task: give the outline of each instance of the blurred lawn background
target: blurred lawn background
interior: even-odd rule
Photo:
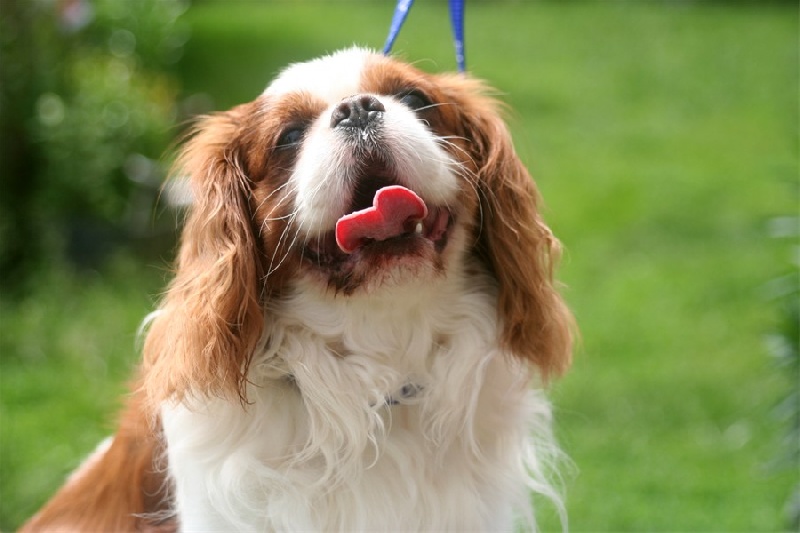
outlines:
[[[792,272],[791,241],[769,238],[776,218],[798,214],[798,8],[795,2],[609,1],[595,2],[467,2],[467,64],[472,74],[490,81],[512,108],[511,122],[518,152],[534,174],[546,202],[546,218],[567,248],[560,275],[583,335],[573,369],[553,390],[558,436],[576,468],[564,478],[572,531],[772,531],[788,528],[786,504],[800,473],[795,457],[782,462],[788,425],[776,415],[776,407],[797,385],[797,375],[778,369],[764,339],[779,327],[772,280]],[[125,245],[101,263],[81,268],[56,258],[40,263],[20,294],[0,298],[0,529],[13,530],[53,492],[65,476],[112,428],[119,397],[137,362],[137,327],[154,305],[167,276],[170,249],[153,245],[147,252]],[[196,0],[179,20],[189,31],[181,58],[167,69],[177,82],[178,115],[224,108],[254,98],[283,65],[356,43],[378,48],[384,40],[395,2],[229,2]],[[430,72],[454,69],[446,2],[417,1],[394,50]],[[553,510],[545,509],[540,517],[545,530],[560,529]]]

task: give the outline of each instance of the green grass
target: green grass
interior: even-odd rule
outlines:
[[[121,258],[106,267],[103,272],[85,272],[77,274],[62,266],[53,268],[36,276],[36,288],[21,302],[0,299],[0,491],[0,530],[9,531],[34,512],[59,485],[70,471],[105,437],[113,433],[116,412],[137,364],[137,330],[146,314],[152,310],[164,278],[164,270]]]
[[[491,81],[515,110],[511,120],[519,153],[529,165],[546,199],[546,217],[567,248],[561,275],[583,336],[573,369],[553,390],[559,437],[577,468],[566,481],[571,530],[580,531],[774,531],[783,527],[782,507],[799,472],[770,467],[777,456],[780,430],[770,411],[791,384],[772,367],[762,338],[775,326],[774,310],[765,297],[764,283],[787,270],[788,253],[765,233],[768,217],[797,212],[797,199],[787,182],[797,183],[798,12],[796,6],[710,2],[470,2],[467,8],[467,62],[472,73]],[[141,274],[126,262],[88,280],[51,272],[24,303],[1,303],[0,529],[12,529],[51,493],[71,467],[108,432],[119,394],[135,361],[135,332],[158,290],[162,273],[149,267]],[[220,109],[254,98],[282,65],[355,43],[381,47],[391,14],[392,2],[203,3],[191,8],[185,17],[193,35],[178,70],[186,94],[206,92]],[[395,48],[426,70],[452,69],[454,65],[445,3],[417,2]],[[547,514],[543,526],[557,530],[557,519]]]

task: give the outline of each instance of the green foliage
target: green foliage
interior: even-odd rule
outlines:
[[[65,76],[70,96],[65,99],[54,93],[45,93],[38,101],[40,127],[37,131],[42,155],[46,161],[44,180],[47,186],[41,191],[38,202],[63,218],[76,215],[89,216],[110,222],[118,221],[125,213],[132,189],[137,185],[124,171],[126,160],[137,152],[157,158],[167,144],[169,129],[174,116],[172,109],[174,93],[164,76],[143,71],[133,62],[103,55],[83,54],[69,64]]]
[[[160,177],[141,173],[135,158],[160,159],[174,131],[176,82],[165,69],[178,58],[184,41],[175,22],[182,9],[181,0],[105,0],[54,3],[9,1],[0,12],[0,31],[2,38],[2,82],[0,86],[2,178],[0,221],[0,271],[7,282],[6,290],[17,287],[37,261],[58,259],[67,233],[76,220],[125,232],[130,214],[130,199],[136,187]]]
[[[778,308],[779,318],[775,331],[768,337],[768,345],[780,371],[786,375],[788,384],[786,396],[776,405],[775,414],[784,427],[782,452],[776,461],[776,468],[797,472],[800,467],[800,241],[800,216],[793,215],[773,218],[770,228],[771,237],[790,242],[789,251],[794,255],[790,273],[775,279],[770,284],[768,294],[774,298]],[[786,504],[786,522],[790,529],[800,530],[800,479],[797,479],[793,493],[789,497]],[[792,183],[795,197],[800,190],[800,183]]]

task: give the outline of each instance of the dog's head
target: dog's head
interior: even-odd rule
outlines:
[[[552,271],[560,246],[539,215],[535,185],[514,151],[509,134],[484,83],[462,75],[429,75],[399,61],[356,48],[289,67],[254,101],[201,120],[179,158],[178,167],[191,180],[195,200],[183,231],[176,276],[147,337],[145,355],[148,388],[154,402],[188,393],[244,395],[247,365],[263,331],[265,303],[301,279],[306,290],[335,291],[342,297],[379,297],[382,292],[404,289],[422,290],[476,261],[495,278],[498,290],[499,340],[509,352],[535,365],[545,379],[566,369],[570,358],[570,316],[553,285]]]

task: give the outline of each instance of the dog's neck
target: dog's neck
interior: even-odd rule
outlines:
[[[383,293],[346,296],[321,289],[311,281],[299,280],[283,299],[269,303],[263,344],[253,361],[255,368],[263,371],[266,379],[288,374],[301,381],[308,364],[309,350],[317,356],[330,358],[343,369],[351,364],[369,365],[372,370],[394,375],[393,381],[382,396],[396,398],[415,395],[399,394],[405,385],[425,388],[424,374],[428,373],[433,358],[452,349],[456,337],[476,335],[485,351],[496,347],[497,324],[494,282],[476,262],[421,286],[403,286],[389,287]],[[304,343],[304,350],[296,350],[298,341]]]
[[[298,501],[313,503],[317,529],[347,524],[354,530],[389,520],[370,509],[396,509],[405,517],[414,515],[417,504],[402,498],[384,502],[384,494],[406,494],[399,488],[386,492],[386,481],[408,477],[429,500],[443,493],[455,495],[452,508],[440,500],[441,510],[429,510],[420,523],[434,529],[448,523],[447,512],[464,512],[462,524],[479,524],[482,517],[507,514],[499,507],[518,497],[521,508],[526,503],[524,472],[510,464],[522,457],[531,413],[525,400],[527,377],[523,364],[499,349],[495,294],[491,279],[474,267],[431,287],[415,300],[413,293],[397,300],[368,303],[302,288],[269,308],[263,347],[249,365],[247,406],[213,399],[201,405],[165,406],[163,413],[165,433],[170,442],[170,464],[179,486],[178,506],[186,517],[210,501],[228,518],[219,524],[229,527],[255,523],[280,524],[279,518],[292,516]],[[456,473],[482,469],[480,479],[454,477],[451,464],[459,464]],[[239,491],[241,486],[270,486],[268,493]],[[223,457],[235,457],[238,466],[231,470]],[[513,489],[506,485],[509,471],[516,476]],[[201,484],[214,479],[213,493]],[[546,404],[542,403],[542,424],[547,420]],[[232,516],[252,517],[239,524]],[[235,501],[224,495],[236,493]]]

